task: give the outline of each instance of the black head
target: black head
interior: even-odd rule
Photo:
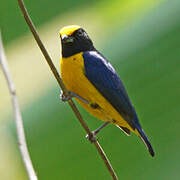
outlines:
[[[68,57],[80,52],[91,51],[89,50],[94,50],[93,44],[91,40],[87,34],[81,27],[77,26],[70,26],[63,28],[60,32],[61,43],[62,47],[62,56],[64,57]]]

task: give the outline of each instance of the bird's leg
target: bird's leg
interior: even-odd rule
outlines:
[[[89,104],[89,102],[85,99],[75,93],[71,91],[68,91],[68,94],[66,95],[65,96],[62,90],[60,94],[60,99],[65,102],[69,100],[74,97],[75,97],[84,102],[87,104]]]
[[[109,124],[111,122],[107,122],[103,123],[100,127],[93,131],[95,135],[99,133],[100,131],[101,130]]]
[[[75,93],[71,91],[68,91],[68,94],[66,95],[65,96],[62,90],[60,94],[60,99],[64,102],[68,101],[69,100],[74,97],[75,97],[84,102],[87,104],[90,104],[88,101]],[[107,126],[110,122],[105,122],[105,123],[100,126],[100,127],[93,131],[92,131],[90,135],[86,135],[86,138],[88,138],[88,140],[92,143],[96,141],[96,134],[100,132],[100,130]]]
[[[100,132],[100,130],[107,126],[110,122],[105,122],[105,123],[100,126],[100,127],[93,131],[92,130],[92,134],[90,135],[86,135],[86,137],[92,144],[95,140],[96,142],[96,134]]]

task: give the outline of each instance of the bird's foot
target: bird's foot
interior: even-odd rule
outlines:
[[[64,102],[68,101],[69,100],[74,97],[75,97],[84,102],[87,104],[89,104],[89,102],[85,99],[75,93],[71,91],[68,91],[67,95],[64,94],[62,90],[60,94],[60,99]]]
[[[92,131],[90,135],[88,134],[87,133],[86,137],[91,143],[95,143],[93,142],[97,141],[96,133],[97,135],[103,128],[107,126],[110,122],[105,122],[105,123],[100,126],[100,127],[93,131]]]
[[[60,99],[64,102],[68,101],[73,97],[74,97],[72,92],[70,91],[68,91],[65,95],[62,90],[60,94]]]
[[[87,134],[86,137],[91,143],[93,143],[97,141],[97,139],[96,135],[94,131],[92,131],[91,134]]]

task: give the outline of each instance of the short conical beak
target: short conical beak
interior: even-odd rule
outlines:
[[[72,43],[74,40],[75,39],[71,36],[63,35],[61,37],[62,43],[66,43],[64,44],[68,43]]]

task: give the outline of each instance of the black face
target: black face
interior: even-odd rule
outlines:
[[[77,30],[70,36],[67,36],[65,35],[61,37],[62,51],[62,56],[64,57],[68,57],[73,55],[77,53],[87,51],[94,50],[93,44],[91,40],[88,36],[86,32],[81,28]]]

